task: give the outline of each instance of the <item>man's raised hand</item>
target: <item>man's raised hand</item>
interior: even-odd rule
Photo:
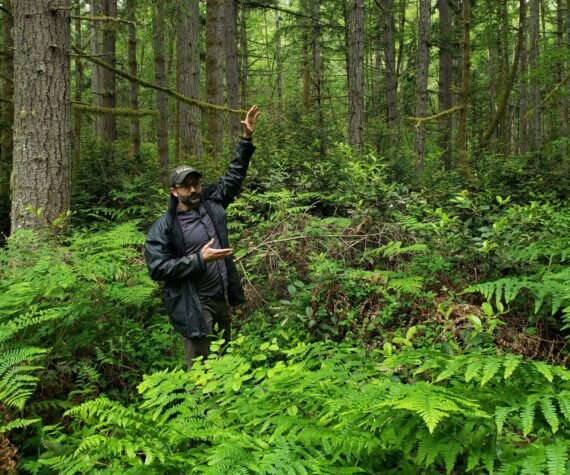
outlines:
[[[201,255],[205,263],[223,259],[233,254],[233,249],[229,248],[223,249],[216,249],[212,247],[214,243],[214,239],[211,239],[201,250]]]
[[[254,130],[256,126],[256,122],[258,117],[261,112],[257,106],[253,105],[247,113],[245,119],[241,121],[243,128],[243,133],[244,137],[251,138],[253,134]]]

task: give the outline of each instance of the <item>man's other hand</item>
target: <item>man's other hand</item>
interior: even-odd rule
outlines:
[[[233,249],[229,248],[223,249],[216,249],[212,248],[215,239],[211,239],[201,250],[201,255],[205,263],[223,259],[233,254]]]
[[[253,105],[246,115],[245,120],[241,121],[243,128],[243,135],[247,138],[251,138],[253,134],[254,130],[256,126],[256,122],[258,117],[261,112],[257,106]]]

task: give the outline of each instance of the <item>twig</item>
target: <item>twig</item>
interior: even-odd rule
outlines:
[[[371,233],[373,234],[368,234],[346,235],[342,234],[326,235],[320,235],[316,236],[312,235],[304,235],[278,239],[270,240],[266,240],[261,243],[257,246],[250,249],[244,254],[234,259],[235,262],[238,262],[242,259],[250,255],[261,248],[266,247],[273,244],[298,240],[302,240],[318,238],[320,239],[324,238],[331,239],[352,239],[359,238],[357,239],[365,238],[376,235],[380,235],[382,233]]]
[[[240,267],[242,270],[242,272],[246,279],[249,285],[263,302],[266,303],[268,302],[260,293],[256,288],[251,282],[245,269],[242,263],[239,263]]]

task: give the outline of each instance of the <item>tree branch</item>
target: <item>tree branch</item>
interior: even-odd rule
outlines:
[[[509,76],[501,97],[499,105],[490,123],[482,137],[477,148],[480,150],[484,148],[488,145],[489,141],[499,122],[505,113],[508,99],[512,90],[518,69],[519,59],[521,54],[524,36],[525,1],[526,0],[520,0],[519,23],[517,44]]]
[[[163,87],[149,81],[144,80],[131,74],[97,58],[86,55],[82,50],[72,45],[72,49],[81,56],[90,61],[116,73],[118,75],[132,82],[136,82],[142,86],[164,92],[178,100],[185,103],[197,105],[202,108],[218,110],[219,111],[233,113],[242,115],[247,113],[247,111],[242,109],[234,109],[205,102],[183,95],[172,89],[165,87]]]
[[[95,106],[88,104],[76,102],[72,102],[72,108],[75,110],[80,110],[92,113],[99,114],[107,114],[125,116],[145,116],[147,115],[158,116],[158,110],[153,110],[141,109],[139,110],[123,108],[110,108]]]
[[[539,108],[543,105],[549,100],[553,97],[557,90],[570,80],[570,71],[553,89],[549,92],[541,102],[531,109],[525,114],[524,118],[527,119]]]
[[[458,105],[456,106],[445,110],[430,116],[422,117],[409,117],[408,119],[416,122],[416,127],[418,127],[425,122],[439,119],[447,115],[460,111],[463,107],[463,105]]]
[[[88,21],[99,22],[97,21],[106,22],[116,22],[121,23],[130,24],[134,26],[137,26],[136,22],[129,20],[127,20],[120,18],[108,16],[88,16],[72,14],[70,18],[77,19],[83,21]]]

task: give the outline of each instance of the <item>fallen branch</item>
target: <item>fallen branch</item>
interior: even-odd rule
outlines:
[[[88,56],[80,49],[72,45],[73,50],[81,56],[85,57],[89,61],[99,65],[109,70],[114,72],[118,75],[123,77],[132,82],[135,82],[145,87],[161,91],[182,102],[197,105],[202,108],[215,110],[243,115],[247,113],[247,111],[242,109],[234,109],[218,105],[200,101],[194,98],[185,96],[170,88],[160,86],[154,83],[139,78],[125,71],[115,67],[108,63],[97,58]]]

